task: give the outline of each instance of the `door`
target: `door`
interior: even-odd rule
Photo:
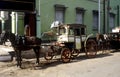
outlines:
[[[24,21],[25,19],[24,23],[25,21],[25,25],[29,25],[30,29],[30,36],[36,36],[36,14],[26,13],[25,16]]]

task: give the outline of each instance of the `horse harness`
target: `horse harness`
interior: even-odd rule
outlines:
[[[24,36],[19,36],[17,35],[15,39],[17,45],[26,45],[26,37]]]

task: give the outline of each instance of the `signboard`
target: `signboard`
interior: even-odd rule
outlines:
[[[0,10],[4,10],[17,11],[25,11],[23,12],[28,11],[34,11],[35,9],[35,0],[0,0]]]

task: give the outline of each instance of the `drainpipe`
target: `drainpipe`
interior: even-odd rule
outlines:
[[[100,24],[101,20],[100,22],[101,17],[100,19],[101,15],[100,17],[100,10],[101,12],[100,8],[101,10],[100,5],[100,0],[99,0],[98,5],[99,14],[98,21],[98,33],[100,33]]]
[[[105,12],[106,14],[105,5],[105,0],[103,0],[103,33],[106,33],[106,21]]]
[[[107,12],[107,33],[108,33],[110,28],[109,27],[109,17],[110,5],[110,0],[108,0]]]
[[[17,11],[15,15],[16,17],[16,36],[18,33],[18,15]]]
[[[119,5],[117,5],[117,26],[120,26],[119,23]]]

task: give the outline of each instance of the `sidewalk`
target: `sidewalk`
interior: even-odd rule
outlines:
[[[1,45],[0,46],[0,55],[8,55],[10,53],[8,52],[14,51],[12,47]]]
[[[11,61],[12,59],[12,53],[14,53],[14,52],[13,48],[8,46],[0,45],[0,61]]]

